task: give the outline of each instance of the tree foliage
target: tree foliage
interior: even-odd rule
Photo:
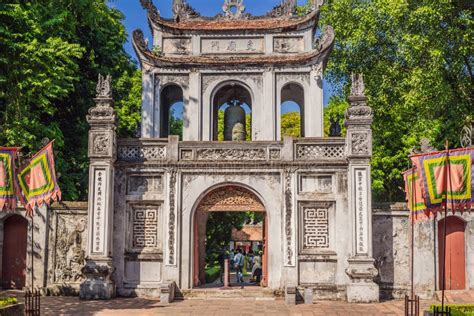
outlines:
[[[55,139],[56,161],[60,185],[63,192],[63,199],[85,199],[87,187],[87,141],[88,127],[86,116],[89,108],[94,105],[95,87],[98,73],[111,74],[114,79],[114,96],[120,120],[119,132],[123,136],[129,135],[134,129],[139,119],[140,89],[140,75],[123,48],[127,36],[121,21],[123,17],[119,11],[108,7],[105,0],[57,0],[53,1],[14,1],[0,4],[0,123],[1,129],[0,144],[5,145],[20,146],[27,157],[40,148],[42,138]]]
[[[299,112],[288,112],[281,115],[281,134],[282,138],[285,136],[291,136],[297,138],[297,137],[301,137],[301,117]]]
[[[353,72],[364,74],[367,95],[374,114],[373,190],[377,199],[387,201],[401,199],[402,173],[409,165],[407,157],[411,149],[419,144],[421,138],[428,138],[436,148],[442,148],[445,138],[454,146],[459,145],[459,134],[465,121],[473,112],[474,86],[473,67],[474,31],[473,12],[466,2],[429,0],[424,1],[390,0],[331,0],[322,8],[321,23],[334,27],[336,38],[335,48],[329,62],[326,77],[335,88],[338,96],[347,97],[350,83],[349,75]]]

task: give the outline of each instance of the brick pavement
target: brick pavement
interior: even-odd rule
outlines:
[[[228,316],[239,315],[243,316],[264,315],[281,316],[285,315],[302,316],[323,315],[374,316],[403,315],[403,301],[389,301],[376,304],[351,304],[339,301],[335,302],[324,301],[309,305],[299,304],[295,306],[286,306],[283,300],[227,299],[189,300],[179,301],[167,306],[160,304],[157,299],[134,298],[120,298],[109,301],[82,301],[75,297],[42,297],[42,315],[105,315],[109,316],[116,315],[190,315],[195,316],[204,315],[209,316],[213,315]],[[423,301],[423,309],[431,303]]]

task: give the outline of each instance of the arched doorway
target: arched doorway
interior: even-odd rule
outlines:
[[[5,289],[21,289],[25,286],[26,272],[26,256],[28,221],[20,215],[13,215],[4,220],[3,248],[2,257],[2,287]]]
[[[442,289],[442,281],[443,269],[446,268],[445,281],[445,290],[465,290],[466,286],[465,279],[466,279],[465,268],[465,222],[461,219],[455,216],[448,216],[447,220],[443,219],[438,222],[439,268],[439,288]],[[446,233],[446,257],[445,264],[443,264],[442,257],[443,246],[444,242],[443,237],[445,221],[447,222]]]
[[[213,136],[213,140],[226,141],[248,141],[252,140],[252,97],[249,89],[239,82],[226,82],[215,90],[217,91],[213,94],[212,105],[212,121],[213,125],[212,130]]]
[[[208,219],[211,213],[218,212],[252,212],[261,213],[263,218],[261,230],[262,236],[262,244],[261,251],[263,252],[262,261],[262,279],[260,285],[266,286],[268,281],[268,250],[268,244],[267,231],[268,221],[266,209],[260,198],[252,191],[244,187],[237,185],[228,185],[218,187],[210,191],[202,198],[197,207],[194,214],[193,235],[193,287],[198,287],[206,284],[205,275],[206,237]]]

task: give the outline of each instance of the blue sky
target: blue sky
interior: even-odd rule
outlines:
[[[123,13],[125,17],[123,22],[129,36],[129,40],[125,45],[125,49],[136,61],[136,55],[131,45],[130,36],[135,29],[140,29],[145,32],[145,36],[151,40],[151,35],[148,24],[145,10],[141,6],[139,0],[110,0],[109,5],[118,9]],[[213,16],[222,12],[222,5],[225,0],[188,0],[188,3],[204,16]],[[263,15],[281,2],[281,0],[244,0],[246,11],[256,15]],[[155,4],[163,17],[172,17],[172,0],[154,0]],[[330,94],[329,84],[325,84],[325,96],[324,104],[327,105]],[[298,4],[304,4],[307,0],[298,0]],[[287,111],[292,109],[291,105]]]

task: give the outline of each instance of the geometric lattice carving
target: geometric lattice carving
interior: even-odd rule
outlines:
[[[166,146],[152,146],[148,147],[136,146],[119,146],[117,155],[119,160],[128,161],[133,161],[156,160],[162,160],[166,159]]]
[[[304,208],[303,212],[304,228],[303,243],[304,249],[323,248],[329,248],[329,230],[328,213],[328,209]]]
[[[133,248],[157,248],[158,244],[158,209],[145,209],[137,208],[133,210],[133,237],[132,242]]]
[[[303,251],[308,251],[320,249],[325,249],[329,248],[329,209],[325,207],[323,208],[315,206],[304,206],[302,209],[302,226],[303,230],[302,235],[302,241]]]
[[[327,145],[305,144],[305,145],[301,144],[297,146],[297,159],[312,159],[345,158],[345,145]]]

